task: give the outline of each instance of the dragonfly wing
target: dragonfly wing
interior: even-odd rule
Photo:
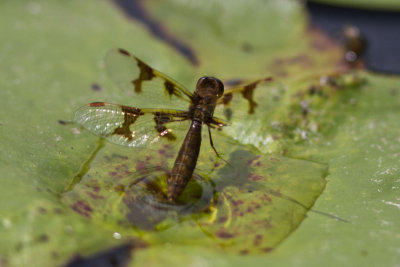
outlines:
[[[248,101],[249,105],[248,113],[252,115],[255,111],[256,106],[257,108],[257,104],[254,99],[254,90],[258,87],[260,83],[273,81],[271,77],[266,77],[268,78],[261,79],[248,83],[244,85],[240,85],[226,90],[225,91],[223,95],[219,100],[217,104],[220,105],[228,106],[232,100],[234,96],[239,94],[240,93],[242,97]]]
[[[213,128],[215,128],[219,130],[220,130],[225,126],[229,126],[230,124],[229,122],[214,116],[215,117],[212,117],[211,121],[208,123],[207,124]]]
[[[189,119],[188,112],[184,111],[169,109],[145,109],[126,106],[115,104],[100,102],[96,102],[82,107],[75,112],[74,121],[81,125],[91,132],[106,139],[111,142],[120,145],[134,147],[141,147],[148,146],[161,140],[169,143],[178,140],[177,135],[181,135],[183,130],[187,131],[189,127]]]
[[[127,91],[133,92],[134,96],[133,101],[134,104],[146,105],[147,103],[153,107],[155,106],[163,108],[187,108],[190,101],[192,101],[192,93],[188,91],[185,87],[171,78],[157,70],[154,69],[135,56],[131,54],[127,51],[122,49],[114,49],[109,51],[105,59],[108,72],[111,77],[119,87]]]

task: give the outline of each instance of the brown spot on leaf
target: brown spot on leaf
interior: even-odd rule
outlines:
[[[62,214],[63,212],[63,210],[59,208],[55,208],[54,211],[56,214]]]
[[[277,158],[271,157],[270,156],[270,160],[273,161],[280,162],[281,160]]]
[[[233,200],[232,199],[231,204],[234,206],[239,206],[245,203],[244,202],[243,200],[235,200],[237,201]]]
[[[273,249],[272,247],[267,247],[265,248],[264,248],[261,250],[267,253],[271,252]]]
[[[138,160],[136,164],[136,170],[141,173],[146,172],[147,168],[148,168],[148,164],[146,162],[139,160]]]
[[[224,223],[229,219],[226,217],[222,217],[218,218],[218,223]]]
[[[263,165],[262,164],[260,161],[257,161],[254,165],[255,167],[259,167]]]
[[[253,243],[254,246],[259,246],[261,244],[263,237],[261,234],[257,234],[254,238]]]
[[[38,209],[39,213],[44,214],[48,213],[47,212],[47,210],[43,207],[38,207]]]
[[[226,229],[222,228],[218,230],[215,235],[220,238],[227,239],[229,239],[235,237],[235,235],[226,231]]]
[[[86,202],[82,200],[78,200],[78,201],[71,205],[71,207],[73,210],[86,217],[88,218],[92,217],[90,215],[93,210]]]
[[[95,199],[104,199],[104,197],[95,193],[94,193],[90,191],[86,191],[86,194],[92,198]]]
[[[241,50],[247,53],[255,52],[254,51],[254,46],[252,44],[245,42],[247,43],[243,43],[241,48],[243,49]]]
[[[241,250],[239,253],[243,255],[245,255],[249,254],[249,250],[243,249],[245,250]]]
[[[100,186],[98,185],[94,185],[96,186],[92,186],[92,190],[97,193],[98,192],[100,191]]]
[[[91,89],[94,91],[101,91],[102,90],[101,86],[95,83],[91,84]]]
[[[257,164],[258,161],[259,163],[259,159],[262,157],[259,155],[255,156],[254,158],[247,160],[246,164],[250,165]]]
[[[265,194],[261,197],[260,198],[261,200],[269,202],[272,202],[272,199],[269,195]]]
[[[126,164],[119,164],[121,165],[117,165],[115,168],[115,170],[120,171],[126,170],[128,168]]]
[[[252,174],[247,175],[249,176],[247,177],[253,181],[257,181],[265,179],[263,178],[266,178],[261,175],[250,173]]]
[[[127,160],[128,158],[128,156],[121,155],[114,153],[112,154],[112,158],[115,158],[123,160]],[[137,110],[139,110],[138,108]]]
[[[48,241],[49,239],[49,237],[45,234],[41,234],[38,238],[38,242],[44,243]]]

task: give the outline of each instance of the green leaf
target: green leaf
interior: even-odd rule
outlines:
[[[133,243],[132,266],[184,266],[196,264],[221,266],[266,265],[288,265],[311,266],[348,264],[353,265],[396,265],[398,256],[399,235],[398,160],[400,126],[397,119],[400,97],[398,91],[399,79],[369,73],[343,74],[341,66],[341,49],[318,32],[305,31],[305,15],[297,1],[236,1],[229,4],[219,1],[145,1],[141,6],[151,21],[162,27],[163,40],[152,34],[144,24],[130,18],[110,1],[76,1],[60,2],[43,0],[34,2],[5,1],[0,12],[2,39],[0,46],[0,106],[0,168],[1,172],[0,235],[0,266],[59,266],[71,260],[78,254],[86,257],[126,243]],[[106,143],[68,121],[79,106],[95,101],[105,101],[128,105],[134,103],[133,97],[117,88],[106,75],[103,60],[106,51],[114,47],[124,47],[152,66],[186,85],[191,90],[201,75],[212,75],[225,80],[251,80],[273,75],[275,82],[262,84],[255,92],[256,114],[247,115],[248,101],[235,96],[230,106],[232,125],[222,132],[212,133],[216,148],[230,165],[217,159],[205,135],[194,178],[175,206],[163,202],[164,178],[170,169],[179,146],[135,150]],[[189,48],[195,60],[177,51],[183,46]],[[225,110],[218,109],[218,116],[230,115]]]
[[[62,201],[84,217],[113,229],[123,236],[143,236],[147,244],[158,245],[173,241],[175,245],[207,246],[222,251],[233,251],[246,254],[270,251],[283,239],[293,231],[304,218],[306,212],[320,194],[325,185],[326,165],[278,156],[263,155],[239,144],[235,144],[227,154],[229,165],[216,161],[212,149],[205,144],[202,149],[194,178],[176,204],[169,204],[161,192],[165,191],[165,179],[171,169],[165,158],[174,159],[179,147],[162,147],[156,151],[142,150],[139,158],[132,155],[131,149],[122,149],[118,147],[105,148],[98,153],[90,163],[90,168],[69,191],[63,194]],[[214,141],[222,146],[226,138],[215,134]],[[174,238],[179,231],[179,239]]]

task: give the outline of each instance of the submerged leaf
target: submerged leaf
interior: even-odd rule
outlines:
[[[223,151],[228,164],[217,160],[208,144],[204,144],[202,149],[194,178],[176,204],[172,204],[167,201],[165,180],[171,170],[167,163],[176,156],[178,147],[162,147],[156,151],[142,151],[139,158],[129,150],[123,150],[111,147],[99,152],[90,164],[90,169],[71,190],[64,194],[63,201],[78,213],[96,223],[106,224],[124,235],[143,236],[143,231],[147,231],[147,242],[154,245],[160,243],[203,245],[211,246],[222,251],[232,251],[244,254],[269,252],[298,226],[324,188],[327,169],[325,165],[278,156],[263,155],[239,144],[231,145]],[[224,136],[215,133],[214,140],[221,149],[227,145]],[[179,228],[179,240],[174,236]]]

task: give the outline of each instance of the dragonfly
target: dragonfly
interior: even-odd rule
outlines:
[[[113,49],[107,55],[105,61],[111,78],[123,89],[131,91],[142,107],[135,107],[103,102],[94,102],[79,108],[75,113],[73,120],[89,131],[115,144],[132,147],[149,147],[158,142],[173,143],[179,141],[176,133],[184,127],[187,131],[171,171],[167,178],[167,198],[169,202],[174,202],[183,191],[190,180],[196,167],[201,145],[203,126],[207,126],[210,144],[217,157],[221,158],[213,143],[211,129],[220,130],[230,124],[226,121],[213,115],[217,105],[228,106],[235,94],[241,94],[249,103],[249,113],[253,113],[257,104],[253,98],[253,92],[259,83],[270,80],[270,78],[257,80],[248,84],[225,90],[222,81],[214,77],[205,76],[200,78],[193,93],[188,90],[182,85],[166,75],[150,66],[124,49]]]

